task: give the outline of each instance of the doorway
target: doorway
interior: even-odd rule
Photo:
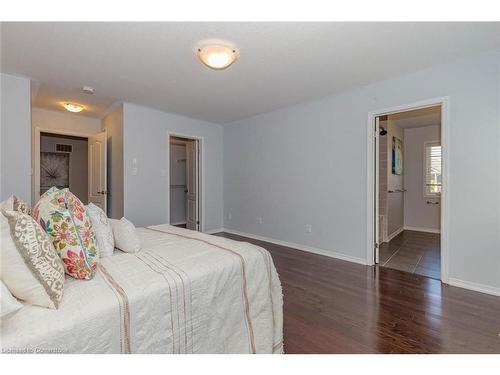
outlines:
[[[169,207],[170,221],[171,225],[185,228],[197,231],[201,231],[201,186],[200,139],[194,138],[170,135],[169,140],[170,151],[169,158],[169,169],[170,185],[169,190],[170,202]]]
[[[107,213],[107,133],[87,134],[47,129],[35,128],[34,177],[33,203],[36,203],[40,196],[52,187],[67,188],[85,204],[94,203]]]
[[[371,251],[372,263],[380,267],[390,268],[446,281],[448,252],[446,237],[445,191],[446,173],[445,153],[446,99],[426,104],[409,106],[371,113],[369,117],[370,128],[374,135],[372,141],[372,159],[373,171],[369,193],[373,197],[371,206],[373,230],[371,238]]]

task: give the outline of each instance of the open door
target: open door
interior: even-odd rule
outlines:
[[[380,121],[380,117],[375,117],[374,132],[374,145],[375,143],[374,152],[374,184],[375,184],[374,189],[374,229],[374,264],[379,264],[380,238],[379,234],[380,232],[379,211],[379,147],[380,149],[379,143]]]
[[[88,138],[88,182],[89,186],[88,190],[89,198],[88,196],[89,203],[93,203],[107,213],[107,169],[106,171],[107,163],[107,132],[105,131]]]
[[[199,144],[198,140],[192,140],[186,143],[186,163],[187,171],[186,175],[187,189],[186,198],[187,202],[186,215],[187,221],[186,228],[191,230],[200,231],[200,222],[199,218],[200,210],[198,197],[199,193]]]

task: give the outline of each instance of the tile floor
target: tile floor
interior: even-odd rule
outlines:
[[[383,243],[380,248],[379,266],[401,270],[406,272],[413,273],[437,279],[440,279],[440,234],[411,231],[405,230],[397,236],[387,243]]]

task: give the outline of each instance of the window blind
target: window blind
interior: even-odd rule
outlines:
[[[425,142],[425,195],[430,196],[439,196],[441,192],[442,188],[442,150],[440,142]]]

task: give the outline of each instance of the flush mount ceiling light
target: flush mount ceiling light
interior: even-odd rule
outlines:
[[[68,102],[64,102],[63,105],[65,109],[71,112],[77,113],[82,111],[84,108],[84,106],[82,105]]]
[[[222,70],[227,68],[232,65],[238,56],[238,50],[234,47],[229,46],[221,44],[206,44],[197,47],[197,54],[199,58],[204,64],[212,69],[217,70]]]

